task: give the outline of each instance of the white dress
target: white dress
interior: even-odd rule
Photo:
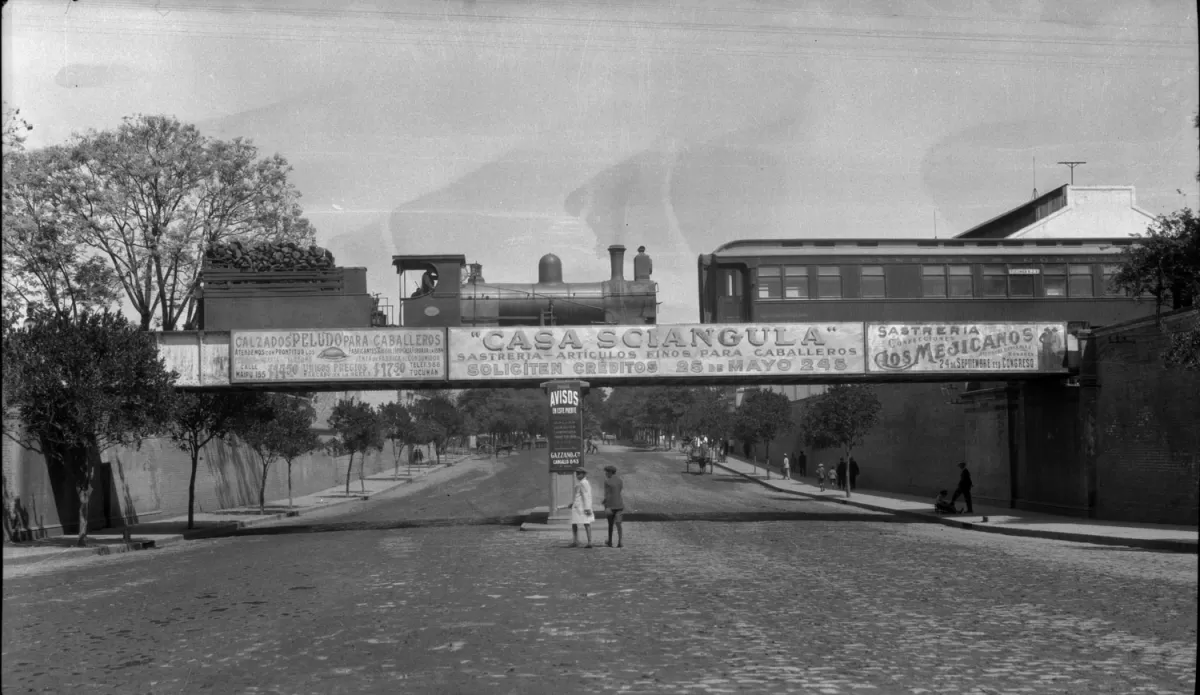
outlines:
[[[575,481],[573,492],[573,498],[571,507],[570,524],[591,524],[594,520],[592,509],[592,494],[590,483],[584,479]]]

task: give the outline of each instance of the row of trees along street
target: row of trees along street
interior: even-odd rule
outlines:
[[[302,213],[287,161],[278,154],[262,158],[249,140],[216,140],[169,116],[132,116],[115,129],[74,135],[68,142],[27,152],[23,142],[33,126],[5,104],[3,124],[3,294],[2,309],[4,435],[43,455],[48,465],[70,473],[80,504],[79,543],[86,543],[88,503],[96,464],[115,446],[135,445],[151,436],[168,436],[191,455],[189,526],[193,516],[196,465],[205,443],[235,436],[254,451],[264,477],[275,460],[287,463],[320,445],[348,456],[346,492],[355,456],[362,466],[364,454],[391,440],[398,470],[402,449],[413,442],[433,442],[439,462],[449,443],[468,433],[488,433],[493,440],[545,433],[544,403],[539,391],[468,391],[456,397],[440,392],[408,408],[396,404],[377,409],[347,402],[335,408],[330,420],[335,440],[321,444],[311,433],[314,412],[307,398],[293,394],[181,394],[159,357],[150,329],[170,331],[189,326],[204,252],[224,242],[313,244],[315,232]],[[734,409],[729,391],[703,388],[619,387],[606,394],[596,389],[584,401],[585,432],[593,437],[601,432],[694,434],[770,445],[791,426],[790,407],[784,396],[754,389]],[[1116,283],[1136,296],[1152,296],[1158,307],[1190,308],[1200,296],[1200,237],[1195,216],[1187,209],[1157,218],[1143,238],[1126,253]],[[801,419],[802,435],[814,445],[851,447],[872,424],[867,387],[835,387],[806,404]],[[1199,369],[1200,325],[1174,334],[1164,362],[1189,369]],[[132,323],[116,308],[119,304],[137,319]]]

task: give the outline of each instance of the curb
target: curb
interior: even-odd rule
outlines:
[[[1150,550],[1197,554],[1200,550],[1200,544],[1196,541],[1186,541],[1170,539],[1151,539],[1125,538],[1057,531],[1007,527],[934,516],[906,510],[898,510],[844,498],[834,498],[781,488],[770,483],[733,469],[723,464],[713,462],[714,466],[756,482],[774,491],[806,497],[815,500],[841,504],[905,517],[962,529],[1005,535],[1049,539],[1100,545],[1132,547]]]
[[[58,553],[42,553],[7,557],[3,559],[3,566],[16,566],[36,563],[49,559],[82,557],[90,555],[104,555],[156,548],[188,540],[197,540],[231,535],[241,529],[260,525],[286,518],[300,516],[307,513],[354,502],[362,502],[413,482],[440,467],[431,467],[422,473],[407,480],[396,480],[395,484],[375,492],[355,494],[306,507],[250,519],[226,521],[209,528],[186,531],[176,534],[163,535],[154,539],[132,540],[126,543],[66,549]],[[442,466],[448,467],[461,462],[465,458]],[[96,534],[103,537],[107,534]]]
[[[3,566],[18,566],[36,563],[53,559],[81,557],[91,555],[108,555],[157,548],[157,540],[135,540],[117,545],[92,546],[81,548],[67,548],[60,552],[39,554],[11,556],[3,559]]]

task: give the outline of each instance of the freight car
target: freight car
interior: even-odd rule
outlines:
[[[1151,308],[1111,286],[1110,278],[1120,264],[1123,250],[1135,241],[1127,238],[1081,239],[954,239],[941,240],[857,239],[747,240],[727,243],[698,259],[700,320],[704,323],[747,322],[826,322],[1013,321],[1064,320],[1101,325],[1144,316]]]
[[[634,260],[634,279],[624,278],[624,245],[609,246],[611,277],[603,282],[564,283],[562,261],[553,254],[545,254],[538,262],[538,279],[536,283],[490,283],[484,280],[482,264],[467,264],[464,255],[393,255],[393,264],[401,278],[400,325],[407,327],[544,325],[656,324],[657,284],[651,279],[652,263],[642,246]],[[403,286],[409,273],[420,275],[416,290],[408,293]]]

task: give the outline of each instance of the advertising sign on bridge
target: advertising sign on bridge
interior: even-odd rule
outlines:
[[[642,379],[658,377],[840,375],[865,373],[863,323],[835,323],[829,324],[716,324],[640,326],[538,327],[449,328],[449,379],[471,381],[534,379]]]
[[[327,381],[367,382],[378,381],[442,381],[445,377],[445,343],[443,329],[376,328],[370,329],[271,330],[233,331],[230,339],[231,381],[235,383],[249,382],[266,383]]]
[[[867,327],[868,370],[873,373],[1022,372],[1066,372],[1064,358],[1067,348],[1067,324],[1060,323],[869,323]]]

